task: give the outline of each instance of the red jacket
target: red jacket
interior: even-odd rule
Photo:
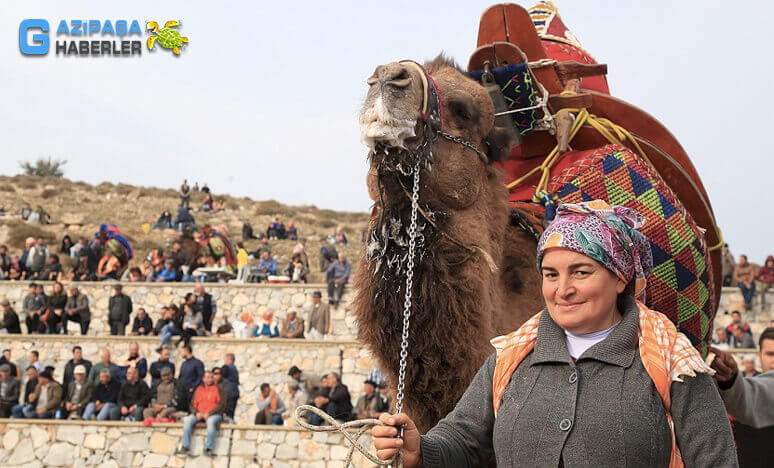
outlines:
[[[774,261],[774,256],[767,256],[764,266],[759,269],[756,276],[756,280],[768,284],[774,284],[774,268],[766,267],[770,261]]]
[[[193,400],[191,404],[191,412],[194,413],[198,412],[203,413],[219,414],[223,412],[226,404],[226,398],[221,388],[215,384],[207,386],[202,383],[195,392]]]

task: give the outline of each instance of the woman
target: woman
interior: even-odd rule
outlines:
[[[709,368],[689,342],[665,316],[643,306],[645,281],[653,266],[648,240],[637,230],[643,219],[632,210],[595,201],[576,205],[560,205],[557,216],[538,242],[538,262],[546,308],[514,333],[491,340],[497,352],[486,361],[453,411],[422,437],[408,416],[383,414],[379,419],[387,425],[373,428],[378,457],[387,459],[400,449],[404,457],[404,467],[479,466],[494,453],[498,466],[688,466],[738,466],[730,426]],[[405,425],[404,438],[398,440],[396,425]]]
[[[194,336],[199,336],[204,334],[204,324],[202,314],[197,310],[193,304],[186,302],[183,306],[184,313],[182,321],[182,327],[180,335],[181,337],[178,343],[178,346],[181,340],[186,345],[190,345],[190,339]]]
[[[61,282],[56,282],[53,286],[52,292],[48,299],[49,308],[44,316],[44,320],[46,324],[48,334],[61,334],[63,327],[63,314],[67,301],[67,295]]]
[[[161,350],[171,338],[173,336],[180,335],[182,330],[182,315],[177,305],[171,304],[164,313],[162,320],[167,322],[160,330],[160,334],[161,338],[159,347],[157,348],[157,352],[161,352]]]
[[[10,266],[8,272],[8,280],[24,280],[26,276],[26,272],[24,269],[23,264],[20,260],[19,256],[15,255],[11,257],[11,261]]]
[[[256,327],[253,332],[253,336],[259,338],[274,338],[279,337],[279,328],[277,323],[274,319],[274,311],[270,309],[263,312],[261,322]]]
[[[61,242],[60,253],[66,256],[70,256],[70,251],[74,244],[71,238],[68,234],[65,234]]]

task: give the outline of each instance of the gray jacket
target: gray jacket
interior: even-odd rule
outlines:
[[[91,315],[90,311],[88,298],[84,294],[79,292],[77,296],[68,296],[65,307],[65,309],[68,313],[72,310],[75,313],[79,315],[81,319],[87,320],[91,320]]]
[[[493,412],[492,395],[492,378],[495,366],[494,354],[486,361],[453,411],[420,439],[424,467],[465,467],[483,465],[494,451],[498,468],[518,466],[539,467],[571,466],[576,467],[617,466],[668,467],[671,450],[670,431],[662,402],[640,358],[638,348],[638,317],[634,301],[630,299],[625,302],[622,320],[606,339],[591,347],[574,363],[567,351],[565,332],[545,312],[540,321],[535,349],[522,362],[512,376],[496,419]],[[712,378],[705,373],[671,385],[672,413],[678,445],[686,466],[738,466],[730,424]]]
[[[728,413],[741,423],[756,428],[761,428],[774,425],[774,371],[770,371],[754,377],[743,377],[739,371],[730,388],[725,390],[721,389],[720,394],[726,406]]]

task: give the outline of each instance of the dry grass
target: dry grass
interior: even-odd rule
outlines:
[[[10,193],[16,192],[16,190],[12,185],[8,184],[3,184],[1,185],[0,186],[0,192],[12,192]]]
[[[24,249],[25,239],[29,237],[35,237],[33,238],[43,237],[50,246],[56,239],[53,233],[36,224],[29,224],[22,222],[17,223],[14,223],[9,232],[7,243],[10,247],[21,249]]]
[[[53,189],[46,189],[41,192],[40,197],[43,199],[48,199],[54,197],[56,197],[60,192],[59,190]]]

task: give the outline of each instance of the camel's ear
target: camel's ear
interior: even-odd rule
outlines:
[[[487,136],[485,140],[487,147],[487,154],[491,162],[499,162],[503,161],[509,157],[512,147],[518,144],[511,131],[505,128],[497,126],[494,126]]]

